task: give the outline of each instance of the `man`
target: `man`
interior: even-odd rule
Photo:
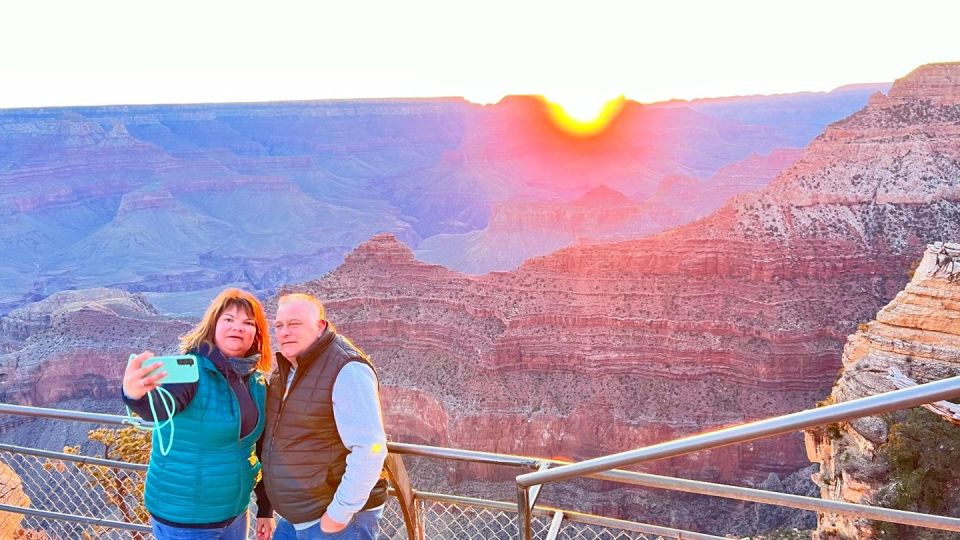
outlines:
[[[380,408],[377,378],[369,359],[326,320],[323,305],[313,296],[302,294],[288,294],[279,299],[275,323],[276,340],[279,344],[276,370],[268,388],[264,449],[261,456],[267,493],[280,517],[274,536],[275,540],[306,540],[342,532],[349,527],[355,531],[349,538],[376,539],[386,497],[386,483],[381,474],[386,454],[386,441]]]

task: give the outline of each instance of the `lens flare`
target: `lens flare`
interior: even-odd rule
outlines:
[[[560,129],[575,136],[588,137],[601,133],[618,115],[624,107],[625,99],[622,95],[614,99],[608,100],[553,100],[544,96],[543,98],[548,113],[551,119]]]

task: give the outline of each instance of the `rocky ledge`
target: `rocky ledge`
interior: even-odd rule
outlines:
[[[943,417],[919,409],[831,425],[806,433],[806,448],[809,459],[821,464],[821,472],[812,477],[821,489],[821,498],[956,516],[960,510],[959,483],[955,474],[939,475],[935,457],[950,462],[960,454],[955,442],[960,440],[960,429]],[[840,377],[825,403],[842,402],[897,389],[891,371],[920,384],[960,374],[960,244],[937,244],[929,246],[910,283],[868,323],[848,338],[842,357],[843,367]],[[874,538],[884,530],[896,531],[904,538],[914,538],[917,530],[909,531],[869,521],[821,513],[816,537],[821,539],[848,538]],[[954,409],[951,404],[943,403],[944,409]],[[927,456],[920,455],[925,449],[931,450]]]

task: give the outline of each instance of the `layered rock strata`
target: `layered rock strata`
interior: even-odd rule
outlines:
[[[0,318],[0,333],[3,337],[4,352],[0,353],[0,402],[44,406],[73,398],[116,399],[117,409],[121,409],[118,390],[128,355],[148,348],[159,354],[176,351],[178,337],[191,327],[187,322],[169,319],[160,315],[139,295],[111,289],[60,292],[40,302],[17,309]]]
[[[922,383],[960,374],[960,267],[942,246],[931,246],[926,252],[910,283],[868,323],[847,339],[842,358],[842,372],[826,402],[837,403],[897,389],[891,378],[892,367],[914,381]],[[868,417],[809,431],[806,435],[806,446],[809,459],[820,464],[821,471],[813,476],[823,498],[865,504],[883,503],[884,491],[897,490],[891,485],[889,451],[891,427],[907,419],[903,413],[884,417]],[[831,514],[820,514],[816,536],[822,539],[845,538],[871,538],[877,536],[877,524],[866,520]],[[960,245],[954,245],[950,252],[960,257]],[[944,418],[934,421],[948,423]]]
[[[899,88],[890,99],[878,96],[862,111],[833,125],[766,189],[739,196],[705,220],[641,240],[572,247],[529,261],[516,270],[471,277],[418,261],[391,236],[379,236],[354,251],[340,268],[319,280],[288,288],[313,292],[328,302],[332,319],[378,361],[388,397],[393,388],[413,388],[430,398],[429,415],[448,420],[443,428],[394,435],[449,444],[504,452],[584,459],[741,422],[807,409],[830,391],[845,338],[903,288],[910,267],[926,246],[960,223],[960,134],[949,103],[932,104]],[[739,483],[794,471],[806,463],[800,434],[647,464],[650,470],[690,477]],[[923,87],[940,85],[940,67],[918,69],[904,80]],[[927,113],[903,117],[891,103]],[[388,399],[388,421],[402,424],[404,415],[391,412]],[[960,75],[960,63],[948,67]]]

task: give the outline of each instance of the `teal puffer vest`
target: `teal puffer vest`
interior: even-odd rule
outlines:
[[[257,425],[251,433],[240,440],[240,412],[237,400],[227,381],[210,359],[199,355],[200,373],[196,394],[185,409],[174,416],[175,435],[171,450],[167,456],[160,455],[158,436],[153,433],[153,449],[148,467],[144,499],[147,510],[153,515],[172,522],[188,524],[203,524],[224,521],[244,512],[250,503],[252,491],[259,479],[261,467],[255,452],[256,443],[264,428],[266,385],[259,371],[250,375],[248,386],[259,414]],[[169,429],[164,427],[164,437],[168,435]]]

